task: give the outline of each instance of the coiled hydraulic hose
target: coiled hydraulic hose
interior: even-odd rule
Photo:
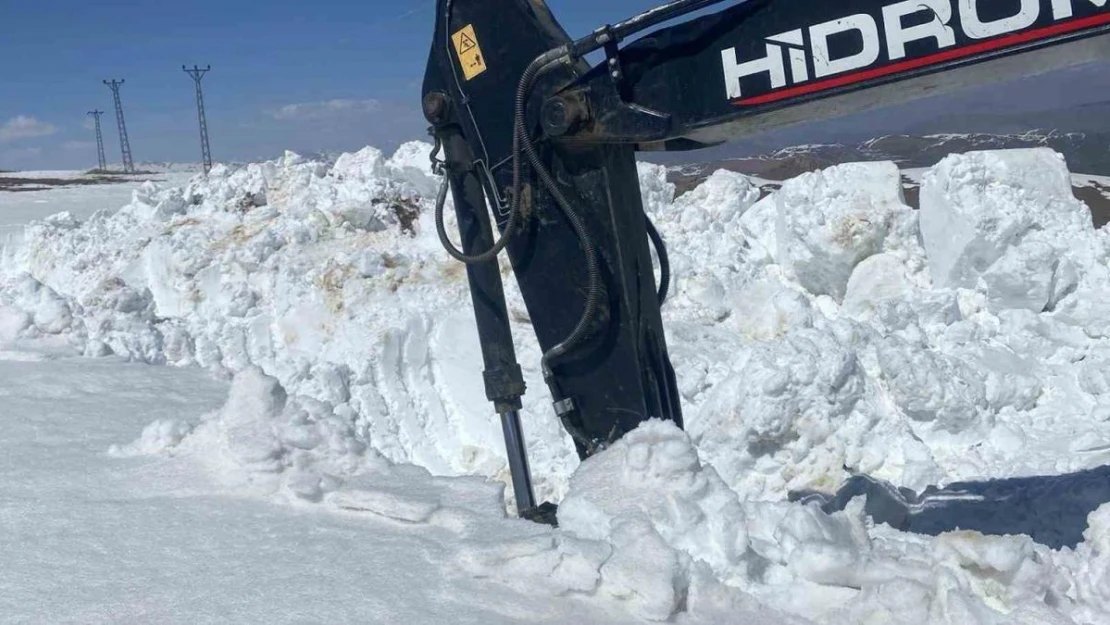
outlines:
[[[599,309],[603,288],[596,248],[580,214],[574,209],[543,164],[527,129],[525,111],[528,98],[537,78],[570,59],[567,47],[560,47],[538,57],[529,64],[519,81],[515,99],[512,160],[513,186],[509,217],[503,232],[495,244],[480,254],[468,255],[454,246],[447,234],[443,217],[447,191],[446,177],[437,198],[435,216],[438,237],[450,256],[463,263],[472,264],[493,261],[515,234],[520,220],[522,191],[521,158],[523,154],[570,224],[580,242],[585,259],[587,274],[587,291],[584,309],[575,327],[566,338],[545,352],[541,361],[545,377],[551,377],[551,361],[569,353],[585,336]]]
[[[512,166],[513,188],[509,216],[505,227],[500,237],[487,251],[474,255],[468,255],[454,246],[447,234],[444,219],[444,210],[448,186],[446,176],[436,199],[435,220],[438,235],[441,243],[450,256],[465,264],[477,264],[494,260],[507,245],[519,226],[522,182],[520,156],[521,136],[524,131],[524,124],[514,123],[513,138],[513,162]],[[545,54],[536,59],[526,68],[519,81],[515,101],[515,120],[523,117],[523,109],[536,78],[545,65],[553,63]]]

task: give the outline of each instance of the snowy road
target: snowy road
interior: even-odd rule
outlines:
[[[451,574],[459,536],[449,529],[400,524],[365,515],[342,514],[311,506],[282,505],[259,498],[238,496],[214,484],[199,467],[162,456],[116,459],[105,453],[111,445],[130,441],[152,418],[193,418],[222,404],[227,387],[199,370],[129,364],[115,360],[49,356],[37,351],[9,350],[0,353],[0,503],[0,621],[7,623],[63,623],[340,622],[385,623],[621,622],[620,616],[570,601],[522,595],[471,577]],[[503,536],[540,531],[516,521],[492,522],[488,529]]]

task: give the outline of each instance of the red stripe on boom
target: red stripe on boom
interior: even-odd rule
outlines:
[[[1068,33],[1099,25],[1110,24],[1110,12],[1085,18],[1077,19],[960,48],[940,52],[929,56],[862,71],[772,92],[764,95],[737,99],[730,101],[737,106],[760,105],[834,88],[853,84],[959,59],[1045,38]]]

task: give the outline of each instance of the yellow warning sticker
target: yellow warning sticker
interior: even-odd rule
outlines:
[[[452,40],[456,49],[466,80],[468,81],[486,71],[486,64],[480,48],[472,25],[467,25],[452,35]]]

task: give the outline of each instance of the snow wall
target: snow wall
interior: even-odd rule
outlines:
[[[789,489],[831,489],[857,471],[913,488],[956,480],[1069,472],[1110,463],[1110,232],[1094,230],[1088,208],[1074,198],[1063,157],[1044,149],[951,155],[923,176],[920,212],[905,206],[900,171],[891,163],[846,164],[792,179],[767,198],[743,175],[721,171],[678,199],[661,166],[639,166],[645,206],[669,244],[675,284],[664,311],[689,433],[655,422],[581,467],[550,409],[527,313],[504,264],[518,353],[530,389],[522,412],[539,497],[563,501],[561,537],[539,551],[589,571],[643,618],[659,619],[718,600],[703,580],[745,590],[790,612],[835,623],[890,617],[900,622],[1100,622],[1110,601],[1101,580],[1110,580],[1110,507],[1092,516],[1091,538],[1078,552],[1050,552],[1020,537],[988,538],[957,533],[934,539],[869,526],[858,507],[832,516],[783,502]],[[439,182],[428,170],[429,145],[410,142],[389,158],[371,147],[326,164],[288,154],[276,161],[234,168],[219,166],[180,189],[143,184],[126,207],[79,221],[63,213],[28,227],[21,244],[4,249],[0,341],[59,335],[90,357],[113,355],[156,364],[198,365],[235,379],[227,407],[201,422],[154,422],[136,442],[112,449],[118,455],[153,453],[183,444],[217,447],[242,476],[266,476],[274,491],[307,501],[350,501],[343,480],[393,464],[415,464],[437,475],[508,479],[499,424],[483,395],[480,356],[462,268],[439,249],[430,208]],[[467,564],[506,583],[563,575],[567,593],[584,579],[540,564],[517,570],[493,553]]]

